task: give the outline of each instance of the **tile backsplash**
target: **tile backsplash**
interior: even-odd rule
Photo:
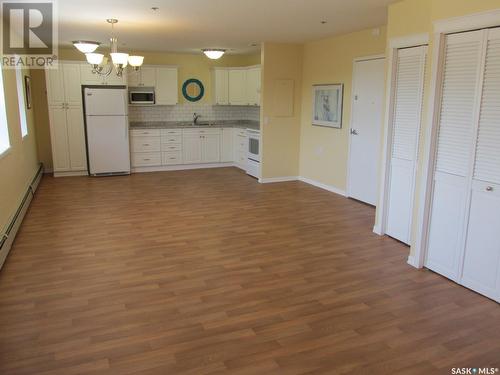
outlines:
[[[260,121],[260,108],[249,106],[219,106],[207,104],[193,103],[181,104],[173,106],[129,106],[129,121],[133,122],[144,121],[150,122],[153,121],[192,121],[194,112],[201,116],[199,121],[230,120],[245,120]]]

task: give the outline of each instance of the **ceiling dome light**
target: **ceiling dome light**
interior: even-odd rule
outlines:
[[[94,65],[100,65],[103,61],[104,56],[103,54],[95,53],[86,53],[86,58],[88,63]]]
[[[209,58],[214,60],[217,59],[221,58],[224,54],[226,50],[224,49],[202,49],[203,53]]]
[[[87,41],[80,40],[78,41],[74,41],[72,42],[75,47],[81,52],[86,54],[87,53],[91,53],[95,51],[99,46],[101,42]]]
[[[117,65],[121,65],[122,67],[126,67],[128,63],[128,58],[130,56],[126,53],[110,53],[111,56],[113,64]]]
[[[128,59],[129,64],[133,67],[138,67],[142,65],[143,63],[144,57],[142,56],[129,56]]]

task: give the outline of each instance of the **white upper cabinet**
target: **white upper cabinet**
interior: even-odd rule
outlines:
[[[62,68],[64,80],[65,102],[69,105],[74,105],[81,106],[82,104],[81,80],[80,75],[80,64],[63,64]]]
[[[247,73],[246,69],[229,69],[229,104],[234,105],[248,105],[246,82]]]
[[[156,68],[152,66],[142,66],[137,72],[132,68],[129,69],[127,74],[128,82],[129,87],[154,87],[156,83]]]
[[[140,72],[140,79],[139,86],[150,87],[154,87],[156,83],[156,68],[152,67],[141,67]]]
[[[156,81],[155,86],[156,104],[163,105],[174,105],[178,103],[178,69],[175,67],[157,67],[156,70]]]
[[[48,100],[49,105],[62,105],[65,101],[64,80],[63,69],[60,68],[56,69],[52,69],[46,70],[46,80]]]
[[[246,78],[247,100],[249,105],[253,105],[257,106],[260,105],[261,80],[261,67],[255,67],[248,69]]]
[[[212,75],[213,97],[213,103],[217,105],[243,105],[260,106],[261,76],[261,66],[252,66],[254,67],[230,68],[215,68]]]
[[[214,104],[219,105],[229,105],[229,95],[228,91],[229,87],[228,77],[229,71],[226,69],[215,68],[213,74],[213,98]]]
[[[109,75],[106,76],[97,74],[92,72],[93,68],[91,64],[85,63],[80,65],[81,84],[84,85],[127,85],[127,70],[124,71],[121,77],[117,76],[115,68],[113,68]],[[108,67],[105,67],[103,71],[107,71]]]

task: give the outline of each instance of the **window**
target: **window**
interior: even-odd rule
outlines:
[[[5,101],[3,78],[2,70],[0,70],[0,155],[6,151],[10,148],[10,143],[8,129]]]
[[[26,111],[26,106],[25,97],[26,99],[24,88],[24,75],[22,69],[18,68],[16,71],[16,78],[17,86],[18,102],[20,119],[21,133],[23,138],[28,135],[28,131]]]

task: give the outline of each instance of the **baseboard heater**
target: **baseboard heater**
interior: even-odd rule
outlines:
[[[0,242],[0,269],[1,269],[7,257],[16,235],[21,224],[42,178],[43,174],[43,164],[40,164],[39,168],[36,173],[35,176],[26,191],[20,204],[2,236]]]

